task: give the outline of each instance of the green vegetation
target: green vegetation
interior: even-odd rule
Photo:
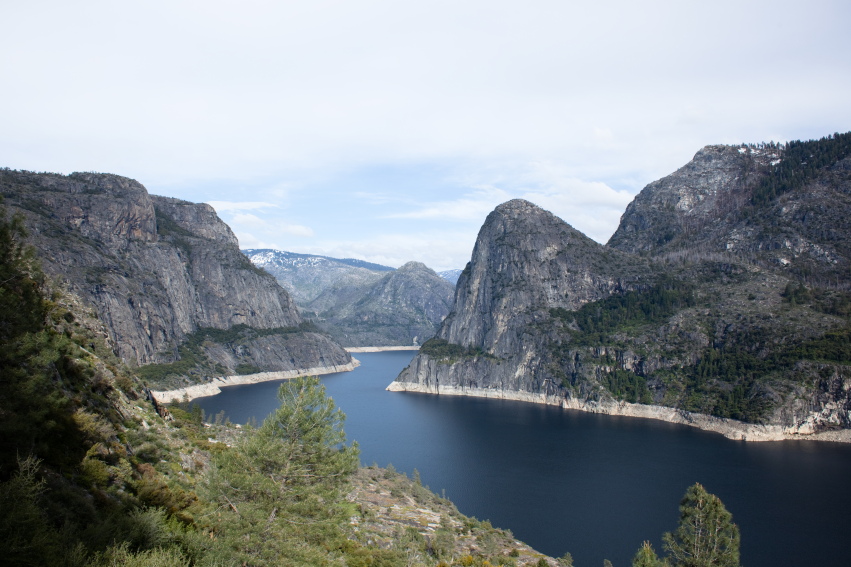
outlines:
[[[790,281],[781,295],[784,302],[790,305],[807,305],[819,312],[840,317],[851,318],[851,292],[818,288],[808,288],[800,282],[796,285]]]
[[[239,440],[233,449],[219,453],[214,460],[205,495],[218,512],[200,519],[201,528],[215,532],[227,555],[239,562],[254,565],[319,565],[332,563],[335,549],[340,551],[345,547],[346,537],[343,527],[353,511],[343,497],[350,477],[358,467],[358,451],[355,445],[347,446],[342,428],[343,414],[326,395],[317,377],[288,380],[279,389],[280,408],[266,420],[260,428]]]
[[[560,319],[566,323],[575,325],[578,329],[570,329],[571,341],[575,345],[592,346],[604,344],[609,334],[618,331],[623,331],[644,325],[662,322],[679,310],[694,305],[693,285],[670,278],[666,278],[648,289],[616,294],[604,299],[586,304],[575,311],[569,311],[562,308],[555,308],[550,310],[551,317]]]
[[[819,140],[788,142],[779,163],[771,167],[755,188],[752,197],[752,204],[759,205],[769,202],[777,197],[800,187],[817,176],[824,168],[833,164],[851,154],[851,132],[841,134],[837,133]]]
[[[763,329],[752,326],[749,330],[729,333],[722,342],[707,348],[695,365],[682,369],[686,388],[686,400],[683,409],[755,423],[760,422],[773,408],[773,402],[761,392],[760,384],[773,375],[792,368],[801,361],[811,361],[844,364],[851,364],[851,328],[841,328],[830,331],[819,337],[789,344],[772,344],[772,336]]]
[[[681,360],[644,373],[641,363],[633,370],[627,369],[616,353],[627,353],[639,361],[649,356],[660,356],[655,345],[634,338],[645,336],[647,330],[662,327],[673,314],[699,306],[694,286],[668,276],[650,288],[619,294],[587,304],[576,310],[551,309],[552,320],[560,323],[559,334],[550,349],[555,359],[554,372],[561,379],[563,387],[570,388],[577,378],[578,369],[568,376],[569,369],[576,368],[578,361],[596,366],[599,382],[617,399],[634,403],[659,403],[701,413],[753,423],[763,423],[776,404],[766,385],[776,378],[783,377],[799,380],[804,375],[789,372],[803,362],[851,365],[851,326],[843,323],[817,337],[790,336],[784,328],[774,328],[771,322],[750,320],[732,325],[711,312],[689,311],[702,323],[692,331],[710,335],[710,345],[700,348],[691,347],[693,354],[691,360],[680,352],[666,351]],[[820,313],[848,320],[851,309],[851,292],[814,288],[790,282],[782,294],[783,301],[790,306],[806,306]],[[699,272],[709,279],[723,268],[706,264]],[[720,335],[716,329],[725,329]]]
[[[435,337],[426,341],[420,348],[420,353],[425,354],[442,362],[452,363],[460,359],[481,356],[493,357],[477,347],[465,347],[461,345],[450,343],[446,340]]]
[[[317,332],[315,325],[309,322],[304,322],[298,326],[263,329],[258,329],[242,324],[227,329],[201,328],[190,334],[178,348],[179,359],[173,363],[149,364],[138,369],[139,376],[155,387],[176,385],[175,380],[186,376],[199,378],[221,376],[228,373],[228,369],[210,360],[205,353],[205,343],[212,343],[226,346],[232,349],[260,337],[287,335],[305,332]],[[262,371],[256,366],[248,362],[242,362],[235,369],[236,374],[249,374]]]
[[[603,385],[618,399],[633,403],[653,404],[652,396],[647,386],[647,382],[646,378],[627,370],[617,369],[603,375]]]
[[[740,536],[738,526],[732,522],[732,517],[718,497],[709,493],[698,483],[688,489],[680,505],[680,518],[678,527],[673,533],[669,532],[663,535],[664,546],[674,567],[737,567],[739,563]]]
[[[649,542],[645,541],[634,557],[632,563],[632,567],[739,567],[740,536],[738,526],[732,522],[732,516],[718,497],[707,492],[701,484],[697,483],[688,488],[680,504],[680,517],[677,529],[673,532],[668,532],[663,535],[664,548],[668,553],[667,557],[659,558]]]

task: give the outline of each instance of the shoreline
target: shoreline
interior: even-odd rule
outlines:
[[[664,406],[646,405],[615,401],[606,402],[584,401],[573,398],[569,399],[540,393],[486,389],[431,386],[393,381],[386,387],[386,391],[423,393],[439,395],[462,396],[502,399],[556,406],[566,409],[592,413],[649,419],[690,426],[703,430],[720,434],[729,439],[750,442],[763,442],[793,440],[820,441],[851,443],[851,429],[816,431],[812,423],[805,423],[796,427],[786,427],[778,425],[764,425],[750,424],[730,419],[710,416]]]
[[[350,353],[367,353],[376,352],[399,351],[418,351],[421,347],[411,345],[409,346],[380,346],[358,347],[344,347],[345,350]]]
[[[274,371],[243,375],[235,375],[217,378],[205,383],[192,385],[173,390],[159,391],[151,391],[152,395],[159,404],[167,404],[174,400],[181,401],[188,400],[215,395],[221,392],[221,388],[231,386],[257,383],[276,380],[290,379],[305,376],[312,376],[351,371],[361,364],[357,359],[352,358],[352,362],[342,365],[335,365],[324,367],[317,367],[306,369],[297,369],[285,371]]]

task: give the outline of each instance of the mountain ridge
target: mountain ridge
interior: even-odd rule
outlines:
[[[247,257],[258,266],[272,273],[282,286],[290,290],[305,317],[347,347],[416,346],[433,336],[444,316],[448,313],[452,301],[453,285],[422,263],[409,262],[397,269],[357,261],[349,262],[327,257],[266,249],[244,251]],[[369,269],[368,266],[379,266],[380,270]]]
[[[692,423],[738,438],[777,438],[851,428],[851,353],[847,352],[851,298],[846,268],[849,258],[847,213],[851,210],[851,159],[844,148],[851,133],[799,145],[706,146],[686,166],[644,188],[625,211],[620,226],[607,245],[599,245],[534,204],[515,200],[501,205],[484,221],[469,265],[457,283],[455,307],[438,332],[387,389],[525,399],[591,411],[633,414]],[[758,200],[792,147],[798,164],[783,175],[801,180],[766,200]],[[726,421],[713,426],[703,419]]]
[[[262,371],[278,371],[351,364],[351,357],[327,336],[310,329],[297,311],[294,302],[269,274],[254,267],[239,251],[236,236],[209,205],[150,195],[138,181],[111,174],[75,173],[69,176],[5,170],[0,171],[0,190],[7,208],[22,217],[29,232],[28,242],[38,248],[45,272],[91,306],[104,322],[119,356],[128,364],[142,367],[147,379],[169,387],[212,379],[216,376]]]

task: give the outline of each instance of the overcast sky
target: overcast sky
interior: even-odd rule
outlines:
[[[530,199],[602,243],[612,234],[626,205],[643,186],[683,166],[703,145],[816,138],[851,129],[851,1],[597,1],[386,1],[78,1],[0,0],[0,166],[48,172],[99,171],[136,178],[152,193],[212,204],[236,233],[243,248],[268,248],[364,259],[392,266],[416,259],[438,270],[464,267],[484,217],[498,204],[515,197]]]

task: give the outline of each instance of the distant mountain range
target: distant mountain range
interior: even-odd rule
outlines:
[[[463,270],[461,269],[453,269],[449,270],[438,272],[438,276],[439,275],[454,285],[457,284],[458,279],[461,274]]]
[[[314,322],[345,346],[389,346],[418,345],[433,336],[442,320],[450,311],[453,299],[454,285],[421,263],[411,262],[398,269],[353,259],[340,259],[268,249],[248,249],[243,251],[253,264],[271,273],[295,300],[304,316]]]

